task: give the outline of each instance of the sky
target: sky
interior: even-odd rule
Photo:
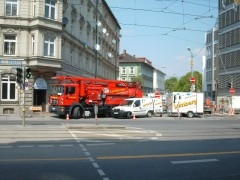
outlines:
[[[128,54],[138,57],[143,57],[151,61],[153,66],[166,74],[166,79],[173,76],[179,78],[192,71],[198,71],[202,73],[202,56],[205,55],[205,35],[207,31],[212,29],[217,22],[218,4],[217,0],[135,0],[105,0],[121,27],[120,52],[121,55],[125,49]],[[191,52],[193,56],[193,63],[192,70],[190,64]]]

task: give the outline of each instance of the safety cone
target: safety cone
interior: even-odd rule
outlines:
[[[67,114],[66,118],[67,122],[70,118],[69,119],[69,114]]]
[[[136,118],[135,113],[133,116],[133,120],[137,119]]]

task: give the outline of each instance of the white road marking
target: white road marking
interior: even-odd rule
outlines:
[[[61,144],[58,146],[63,147],[72,147],[74,145],[72,144]]]
[[[97,169],[98,173],[102,176],[105,176],[105,174],[101,169]]]
[[[95,160],[91,155],[88,150],[87,150],[83,144],[78,144],[85,153],[86,157],[88,158],[90,162],[92,162],[93,167],[96,169],[100,176],[106,176],[106,175],[102,169],[101,170],[99,166],[95,161]],[[70,133],[77,143],[80,143],[81,141],[81,140],[77,138],[77,136],[71,131],[67,131]],[[105,180],[109,180],[109,178],[107,177],[102,178]]]
[[[51,144],[47,145],[39,145],[39,147],[47,148],[48,147],[54,147],[54,145],[49,145]]]
[[[95,162],[91,164],[96,168],[99,168],[99,165]]]
[[[85,152],[86,157],[87,156],[91,156],[92,155],[88,152]]]
[[[190,160],[176,161],[171,161],[172,164],[182,164],[195,163],[199,163],[212,162],[216,162],[220,160],[217,159],[202,159],[198,160]]]
[[[114,145],[116,143],[95,143],[93,144],[85,144],[88,146],[95,146],[108,145]]]
[[[20,145],[17,147],[22,148],[32,148],[34,146],[32,145]]]

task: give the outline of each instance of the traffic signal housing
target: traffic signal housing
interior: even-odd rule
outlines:
[[[227,85],[228,89],[232,88],[232,83],[230,81]]]
[[[19,85],[22,85],[23,81],[23,69],[21,68],[17,68],[17,73],[16,77],[17,75],[16,80]]]
[[[31,76],[31,70],[32,69],[28,68],[26,70],[26,78],[30,78]]]

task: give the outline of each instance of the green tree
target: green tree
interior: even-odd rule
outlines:
[[[136,76],[134,77],[133,77],[131,81],[134,82],[139,82],[140,85],[143,85],[143,80],[142,76]]]
[[[180,79],[175,78],[177,77],[172,77],[166,80],[165,83],[165,87],[166,91],[171,92],[175,91],[182,92],[190,92],[191,82],[190,83],[190,79],[192,76],[190,71],[189,73],[188,73],[180,78]],[[201,92],[202,90],[202,74],[200,72],[196,71],[193,72],[193,76],[196,80],[195,85],[195,92]]]
[[[178,85],[178,81],[177,77],[170,77],[169,79],[165,80],[165,89],[167,92],[171,92],[175,91],[175,89]]]

